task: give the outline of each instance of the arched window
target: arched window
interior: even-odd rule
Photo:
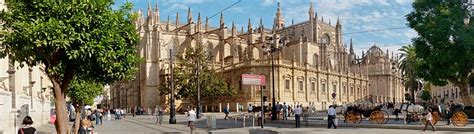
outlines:
[[[326,44],[330,44],[330,38],[328,34],[323,35],[320,39],[320,43],[324,44],[328,45]]]

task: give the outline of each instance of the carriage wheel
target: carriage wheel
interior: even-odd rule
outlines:
[[[361,122],[361,115],[353,112],[348,112],[346,117],[347,123],[352,124],[356,124]]]
[[[432,121],[433,125],[436,125],[437,123],[441,118],[441,114],[439,112],[435,111],[433,112],[432,113]]]
[[[385,122],[384,113],[382,111],[378,110],[376,111],[374,111],[370,114],[369,119],[372,123],[377,124],[383,124]]]
[[[452,123],[456,126],[462,126],[462,127],[467,125],[468,123],[468,116],[463,112],[455,112],[452,117],[451,120],[452,118]]]

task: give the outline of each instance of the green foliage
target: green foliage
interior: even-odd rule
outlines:
[[[431,96],[430,91],[426,90],[423,90],[421,95],[420,98],[425,101],[427,101],[431,99]]]
[[[138,60],[134,46],[137,42],[139,38],[132,23],[133,19],[133,14],[131,13],[132,5],[128,3],[115,10],[111,8],[113,0],[102,0],[100,1],[61,2],[41,1],[30,2],[26,1],[10,1],[6,3],[9,10],[8,12],[0,12],[0,16],[5,22],[5,26],[9,31],[2,40],[3,44],[1,48],[1,56],[9,56],[10,59],[17,61],[23,65],[33,66],[39,64],[44,64],[47,70],[48,76],[58,77],[59,81],[70,79],[76,74],[80,74],[84,78],[91,79],[100,82],[105,82],[109,83],[121,79],[131,78],[136,71],[136,64]],[[61,84],[66,84],[69,82],[64,82]]]
[[[210,56],[206,53],[200,45],[196,45],[198,46],[194,48],[187,48],[183,56],[177,56],[177,66],[173,68],[174,76],[175,89],[175,93],[183,98],[187,99],[191,99],[193,102],[197,96],[197,88],[198,86],[196,82],[199,77],[199,83],[201,94],[201,98],[206,99],[216,99],[220,97],[232,96],[236,94],[234,90],[226,83],[220,75],[210,68],[209,59]],[[159,87],[160,92],[162,95],[169,94],[170,88],[169,78],[163,85]],[[196,73],[199,68],[199,76]],[[200,64],[198,69],[197,63],[201,63]]]
[[[411,90],[415,90],[418,84],[418,79],[420,78],[416,75],[416,71],[418,70],[414,69],[418,66],[419,62],[419,59],[418,61],[415,50],[415,47],[411,45],[406,45],[408,46],[404,46],[398,50],[402,52],[400,56],[401,59],[399,63],[399,67],[401,70],[404,77],[404,83],[405,87]]]
[[[104,87],[103,85],[93,81],[81,80],[77,79],[73,79],[69,87],[69,91],[67,95],[75,104],[81,104],[92,105],[94,101],[95,100],[93,99],[102,94],[103,88]]]
[[[466,27],[462,19],[468,14],[467,8],[458,0],[416,0],[413,4],[414,10],[407,15],[408,25],[418,32],[418,36],[412,40],[415,47],[415,51],[419,61],[419,65],[416,69],[416,74],[422,78],[436,85],[445,85],[448,81],[459,87],[464,94],[462,98],[464,102],[469,105],[467,91],[467,87],[468,79],[474,77],[471,71],[474,67],[474,26],[472,22]]]

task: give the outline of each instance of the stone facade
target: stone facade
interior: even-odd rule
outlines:
[[[434,102],[435,103],[446,103],[452,100],[455,103],[463,103],[460,92],[460,89],[456,86],[451,83],[446,84],[448,85],[442,86],[432,86],[431,91],[431,95]],[[474,102],[474,82],[472,82],[468,91],[468,93],[471,97],[471,102]]]
[[[6,58],[0,59],[0,119],[1,123],[0,128],[0,133],[10,134],[15,133],[21,125],[22,120],[27,115],[31,116],[34,122],[33,127],[38,127],[49,122],[52,105],[50,100],[52,96],[50,92],[52,85],[49,79],[44,73],[44,67],[40,66],[30,67],[20,67],[18,63],[11,63],[7,56]],[[4,0],[0,0],[0,10],[6,9],[5,2]]]
[[[181,55],[185,49],[199,45],[203,45],[208,53],[212,54],[213,58],[209,61],[214,69],[218,72],[223,73],[228,84],[237,91],[237,95],[230,101],[219,102],[202,100],[204,111],[220,111],[224,105],[231,105],[232,109],[237,104],[249,105],[247,104],[259,105],[260,87],[252,86],[245,86],[241,84],[241,74],[258,74],[266,76],[266,87],[263,94],[272,99],[272,62],[271,54],[267,51],[273,44],[280,49],[274,53],[275,87],[275,98],[277,102],[283,103],[308,105],[311,101],[316,105],[318,110],[325,109],[332,103],[343,104],[375,98],[379,98],[377,102],[402,101],[403,90],[399,76],[396,72],[391,72],[391,62],[397,62],[383,53],[373,52],[373,55],[380,54],[383,61],[370,59],[371,53],[361,58],[356,57],[351,40],[349,51],[342,41],[342,26],[338,19],[334,25],[319,18],[311,3],[308,13],[308,21],[287,25],[284,20],[279,3],[276,12],[273,26],[269,29],[265,28],[261,20],[257,27],[252,26],[250,19],[245,32],[243,26],[239,32],[233,23],[228,30],[221,13],[219,27],[210,28],[207,16],[204,23],[200,15],[194,20],[190,10],[188,10],[187,22],[181,25],[179,21],[179,14],[176,15],[175,22],[171,24],[169,16],[165,22],[160,21],[158,5],[153,10],[149,4],[147,15],[138,19],[135,23],[142,39],[137,47],[140,56],[146,59],[139,66],[140,71],[136,75],[136,79],[132,81],[121,81],[110,86],[112,107],[130,107],[141,106],[147,108],[160,104],[167,103],[166,96],[160,96],[157,89],[169,72],[170,55],[169,49],[174,49],[177,55]],[[332,93],[336,93],[336,98],[331,97]],[[187,101],[183,99],[183,104],[187,106]],[[371,70],[381,71],[373,74]],[[137,12],[142,17],[142,10]]]

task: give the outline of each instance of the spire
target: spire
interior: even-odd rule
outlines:
[[[196,27],[196,31],[200,31],[201,29],[202,24],[200,12],[198,12],[198,19]]]
[[[252,23],[251,25],[251,20],[249,17],[248,24],[248,31],[246,32],[251,33],[253,32]]]
[[[318,17],[318,14],[319,13],[315,12],[315,17],[314,17],[317,21]]]
[[[150,0],[148,2],[147,20],[148,25],[152,25],[153,21],[153,13],[151,5]]]
[[[309,19],[312,20],[313,15],[314,17],[314,12],[313,1],[312,0],[310,1],[309,14]]]
[[[155,3],[155,9],[154,14],[155,20],[156,22],[160,22],[160,16],[159,12],[158,3]]]
[[[240,34],[244,34],[244,27],[242,25],[240,32]]]
[[[208,31],[209,29],[209,20],[208,16],[206,16],[205,25],[205,31]]]
[[[179,13],[177,11],[176,16],[176,20],[175,25],[176,23],[176,28],[178,28],[179,24]]]
[[[324,22],[324,19],[322,15],[321,21]]]
[[[349,49],[350,54],[354,54],[353,44],[352,39],[351,37],[350,42],[350,51]]]
[[[169,31],[170,25],[170,16],[168,15],[167,17],[167,21],[166,30]]]
[[[330,24],[328,25],[331,25],[331,21],[330,18],[328,23]]]
[[[150,0],[148,0],[148,7],[147,16],[149,16],[149,18],[152,14],[152,9]]]
[[[236,32],[236,27],[234,21],[232,23],[232,29],[231,30],[232,36],[235,36],[237,31]]]
[[[220,22],[220,27],[223,28],[225,26],[223,13],[221,13]]]
[[[339,16],[338,16],[336,24],[336,26],[340,26],[340,21]]]
[[[192,8],[188,7],[188,15],[187,20],[188,18],[188,23],[192,23],[192,16],[191,9]]]
[[[282,29],[284,25],[284,19],[281,12],[281,7],[279,2],[276,4],[278,5],[276,14],[274,22],[274,26],[275,24],[277,29]]]

